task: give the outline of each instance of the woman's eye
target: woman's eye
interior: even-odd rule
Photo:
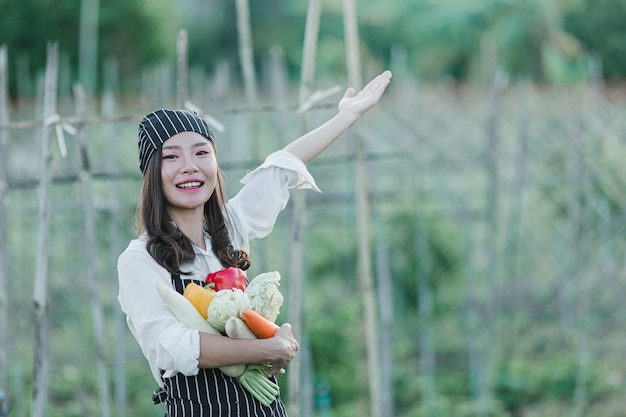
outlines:
[[[209,152],[205,150],[201,150],[197,152],[196,155],[207,155]]]
[[[172,159],[176,158],[176,155],[170,154],[168,155],[163,155],[163,159]]]

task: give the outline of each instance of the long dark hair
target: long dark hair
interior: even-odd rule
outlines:
[[[148,164],[142,186],[138,211],[138,224],[140,233],[147,232],[147,250],[154,260],[173,274],[188,275],[192,272],[181,271],[181,265],[191,262],[195,259],[195,254],[191,240],[178,229],[171,221],[167,213],[161,178],[162,149],[160,148],[154,152]],[[228,231],[226,220],[226,210],[224,202],[221,171],[217,169],[217,181],[215,190],[204,206],[204,226],[210,237],[213,251],[224,267],[234,266],[246,271],[250,267],[251,261],[246,251],[234,249]]]

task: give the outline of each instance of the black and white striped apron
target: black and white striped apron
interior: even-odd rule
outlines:
[[[164,385],[161,399],[155,399],[155,403],[165,401],[167,405],[166,417],[232,417],[236,416],[249,417],[287,417],[284,405],[279,396],[268,408],[263,405],[238,383],[236,379],[226,376],[218,369],[200,369],[196,376],[188,376],[178,373],[172,377],[164,379]],[[194,282],[200,285],[204,285],[202,281],[180,279],[178,275],[172,275],[172,282],[175,289],[182,294],[186,285],[190,282]],[[276,382],[275,377],[271,376],[272,381]]]

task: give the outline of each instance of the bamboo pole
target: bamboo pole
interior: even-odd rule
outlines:
[[[301,71],[299,91],[299,104],[306,102],[313,90],[313,84],[315,76],[315,61],[317,53],[320,23],[322,6],[320,0],[309,0],[306,19],[303,50]]]
[[[254,106],[257,102],[256,72],[254,60],[253,44],[249,5],[249,0],[236,0],[237,27],[238,33],[238,49],[244,88],[245,99],[247,104]],[[250,154],[250,158],[254,161],[261,161],[264,156],[261,151],[261,147],[258,140],[249,141],[247,139],[245,143],[240,143],[232,142],[235,148],[247,150]],[[239,127],[242,131],[239,136],[243,139],[257,136],[259,128],[256,118],[242,118],[239,122]],[[261,245],[259,250],[264,250]],[[260,259],[264,258],[261,253]]]
[[[607,261],[610,257],[610,239],[611,211],[606,195],[599,198],[593,184],[596,176],[595,171],[589,172],[585,163],[586,157],[593,161],[608,160],[603,153],[603,140],[594,140],[586,144],[584,138],[595,138],[599,135],[598,130],[602,123],[597,115],[604,114],[601,104],[602,79],[601,74],[601,62],[594,62],[591,72],[591,96],[588,109],[584,108],[575,113],[574,122],[570,135],[570,147],[568,158],[573,158],[575,162],[570,173],[572,177],[570,183],[578,184],[571,191],[569,206],[577,206],[574,210],[579,215],[579,222],[572,222],[571,227],[572,246],[568,252],[573,255],[576,263],[583,258],[589,258],[587,254],[596,254],[591,260],[594,273],[573,273],[572,277],[577,278],[573,289],[576,293],[573,298],[575,324],[573,340],[576,346],[576,375],[571,416],[580,417],[588,413],[593,394],[588,391],[593,378],[591,374],[592,342],[593,337],[591,333],[592,327],[589,317],[594,313],[590,311],[593,303],[590,289],[596,286],[592,281],[597,277],[608,277],[612,275],[607,267]],[[598,236],[599,244],[591,240],[588,236]],[[595,202],[588,205],[582,202]]]
[[[187,100],[188,92],[188,35],[186,30],[183,29],[178,32],[177,41],[177,79],[176,104],[178,109],[183,109],[185,101]]]
[[[245,95],[248,104],[255,104],[257,101],[255,70],[253,51],[252,33],[250,19],[250,13],[248,0],[236,0],[237,21],[237,25],[239,40],[239,51],[240,61],[244,83]]]
[[[477,256],[475,252],[476,242],[476,232],[472,226],[472,220],[469,213],[462,209],[461,220],[464,234],[463,251],[463,263],[461,271],[463,271],[464,293],[464,302],[462,303],[463,315],[467,331],[466,335],[467,339],[467,351],[469,374],[469,390],[472,398],[479,398],[481,395],[483,384],[485,368],[483,365],[484,355],[480,342],[480,332],[481,328],[480,307],[477,302],[476,261]]]
[[[294,198],[291,237],[292,258],[291,267],[289,318],[292,323],[296,339],[301,340],[302,334],[302,291],[305,279],[304,275],[303,256],[304,251],[302,238],[304,218],[306,209],[306,195],[302,193],[295,193]],[[309,0],[306,21],[299,92],[299,104],[305,103],[311,93],[315,72],[315,61],[319,31],[319,24],[321,16],[321,0]],[[302,372],[304,363],[302,355],[297,357],[290,365],[290,370],[288,375],[289,389],[289,415],[297,417],[307,412],[302,408],[305,393],[301,390],[302,386]],[[302,132],[308,131],[308,122],[307,113],[302,113]]]
[[[393,307],[394,303],[392,278],[388,246],[384,236],[383,217],[380,210],[372,210],[370,223],[374,225],[375,257],[376,261],[375,278],[374,282],[376,286],[376,302],[379,307],[380,321],[379,334],[377,338],[379,345],[378,383],[380,395],[380,416],[394,416],[393,395],[393,357],[392,353],[393,329]],[[378,177],[372,166],[367,169],[371,174],[368,184],[368,188],[374,191],[378,190],[377,181]]]
[[[358,20],[355,0],[343,0],[343,13],[344,35],[346,46],[346,57],[348,77],[351,86],[358,91],[362,85],[361,63],[360,52],[358,26]]]
[[[522,245],[520,238],[525,203],[528,192],[529,141],[530,137],[529,132],[529,87],[528,82],[522,81],[517,84],[519,114],[517,143],[517,150],[514,161],[514,171],[511,190],[511,197],[512,201],[506,228],[506,238],[503,258],[505,267],[504,274],[506,285],[510,285],[513,291],[521,282],[520,256]],[[518,344],[511,342],[519,337],[520,329],[516,326],[502,328],[501,339],[512,341],[500,349],[500,353],[498,358],[500,374],[508,377],[513,354]],[[507,306],[503,306],[503,312],[507,311]]]
[[[292,324],[292,331],[296,340],[301,340],[302,334],[302,289],[304,284],[303,247],[303,221],[306,209],[306,202],[304,193],[295,193],[293,200],[293,213],[291,227],[291,256],[289,290],[289,319]],[[302,373],[303,359],[301,355],[296,355],[295,359],[290,363],[288,375],[289,396],[288,401],[288,414],[294,417],[298,417],[302,415]]]
[[[381,417],[381,377],[378,363],[380,359],[378,325],[378,314],[376,302],[375,285],[372,270],[371,260],[372,248],[370,226],[371,222],[367,183],[362,140],[356,135],[356,189],[357,211],[358,245],[358,267],[359,287],[362,299],[363,307],[367,361],[367,367],[369,386],[370,417]],[[355,0],[343,0],[344,35],[346,42],[346,54],[349,84],[358,91],[362,85],[359,46],[358,23]]]
[[[38,195],[38,235],[33,296],[34,306],[35,338],[34,347],[34,363],[32,417],[44,417],[47,404],[48,368],[48,316],[47,312],[48,282],[48,241],[50,217],[49,215],[50,203],[49,189],[51,181],[50,175],[52,159],[50,143],[50,127],[43,125],[42,130],[40,157],[39,190]],[[45,121],[56,113],[58,63],[58,44],[50,43],[47,47],[47,60],[44,84],[43,117]]]
[[[393,325],[394,316],[393,311],[393,287],[388,243],[383,239],[382,220],[379,218],[376,219],[377,231],[376,258],[376,273],[378,290],[377,295],[377,301],[380,306],[381,329],[380,346],[381,410],[381,415],[386,416],[394,416],[394,410],[392,390],[393,380],[393,357],[392,353]]]
[[[271,103],[276,109],[284,109],[288,103],[289,79],[284,50],[281,45],[273,45],[270,49],[269,56],[270,68],[269,83],[270,87]],[[273,115],[274,123],[276,127],[276,135],[271,144],[272,149],[276,149],[281,145],[280,139],[287,137],[287,112],[278,110]]]
[[[286,112],[299,110],[299,105],[294,104],[277,107],[273,105],[241,106],[212,110],[211,116],[228,115],[257,114],[284,111]],[[133,122],[144,117],[143,113],[128,113],[109,117],[99,116],[92,116],[80,119],[73,116],[62,117],[64,121],[72,125],[77,124],[100,124],[126,122]],[[39,119],[34,120],[8,122],[5,124],[0,124],[0,129],[17,130],[30,129],[42,126],[43,120]],[[310,109],[324,109],[336,106],[324,103],[311,104]],[[165,102],[169,100],[165,94],[162,94],[163,100],[159,99],[154,101]]]
[[[365,339],[367,354],[367,370],[369,383],[370,413],[371,417],[381,417],[380,410],[380,397],[381,389],[380,384],[381,378],[378,363],[380,358],[379,347],[378,322],[374,279],[372,274],[371,255],[371,233],[369,225],[370,217],[370,211],[362,145],[361,141],[356,141],[357,151],[356,167],[357,207],[358,247],[358,264],[357,268],[359,280],[359,285],[363,306]]]
[[[566,335],[573,338],[576,350],[576,376],[573,397],[572,416],[582,416],[587,408],[588,398],[587,388],[589,359],[588,334],[586,319],[589,301],[588,291],[583,287],[584,275],[577,266],[580,259],[590,257],[584,249],[586,245],[585,236],[594,226],[595,218],[589,222],[583,201],[591,201],[594,197],[588,194],[584,158],[584,132],[582,116],[576,115],[573,119],[568,134],[570,144],[567,153],[567,173],[569,180],[568,210],[567,253],[570,258],[564,261],[570,266],[570,273],[563,279],[569,282],[562,300],[562,320],[571,327]]]
[[[0,416],[6,416],[8,412],[9,393],[8,384],[8,343],[9,339],[8,334],[8,299],[7,295],[8,291],[8,262],[7,245],[0,245]],[[7,223],[6,218],[5,195],[8,190],[5,163],[6,148],[8,141],[8,131],[5,129],[0,129],[0,242],[7,242]],[[3,44],[0,47],[0,124],[7,124],[9,119],[8,110],[8,57],[7,46]]]
[[[507,235],[504,260],[508,266],[507,271],[504,276],[508,277],[513,282],[517,282],[520,274],[518,262],[520,242],[519,239],[521,224],[527,192],[527,186],[529,147],[529,138],[528,127],[530,122],[528,101],[529,89],[528,82],[524,81],[517,84],[517,91],[519,95],[519,102],[520,116],[518,126],[519,135],[517,139],[518,145],[518,151],[515,156],[514,165],[515,169],[514,174],[512,191],[513,193],[512,198],[513,202],[511,206],[507,229]]]
[[[86,280],[89,294],[93,325],[96,358],[97,382],[100,404],[100,412],[102,417],[110,417],[110,398],[105,348],[105,341],[102,306],[98,295],[100,282],[95,262],[87,262]],[[93,260],[97,259],[97,255],[95,231],[95,218],[92,194],[91,177],[87,143],[87,134],[85,126],[79,125],[77,131],[77,136],[79,148],[80,168],[79,176],[82,188],[85,239],[84,246],[86,259]],[[80,84],[75,84],[74,89],[76,112],[77,117],[84,117],[87,100],[86,92]]]
[[[429,236],[427,228],[422,220],[418,217],[416,222],[417,226],[415,232],[416,259],[418,260],[417,293],[420,324],[419,328],[420,360],[420,370],[422,374],[419,378],[420,381],[421,397],[426,410],[426,417],[433,414],[436,397],[435,370],[435,355],[433,331],[433,317],[434,301],[430,282],[432,273],[432,263],[428,247]]]
[[[480,373],[481,378],[478,392],[479,416],[488,416],[492,407],[492,384],[489,372],[489,360],[492,348],[494,346],[496,313],[494,291],[498,274],[497,252],[498,248],[496,243],[499,230],[500,190],[500,170],[498,159],[501,139],[499,133],[501,99],[500,95],[504,86],[501,72],[497,70],[490,85],[487,105],[486,138],[483,155],[487,185],[485,195],[485,203],[484,220],[489,238],[484,241],[484,249],[485,259],[484,272],[485,278],[481,287],[484,294],[483,298],[485,307],[481,326],[484,330],[480,336],[482,345],[481,349],[483,354],[480,358],[482,362],[479,366],[483,367]]]
[[[117,417],[125,417],[127,405],[127,389],[125,372],[127,351],[126,336],[127,328],[124,315],[120,308],[113,308],[113,350],[113,362],[112,366],[113,378],[113,414]],[[120,195],[118,181],[113,180],[109,184],[108,213],[110,217],[109,224],[109,253],[110,259],[109,264],[113,267],[109,274],[116,278],[117,272],[115,266],[123,245],[117,218],[122,209],[118,197]],[[101,106],[104,117],[112,117],[116,114],[117,104],[115,94],[118,90],[118,69],[116,61],[109,61],[105,70],[104,89]],[[112,173],[117,172],[117,155],[114,147],[107,147],[105,156],[106,160],[107,171]],[[105,137],[114,137],[116,133],[115,126],[108,124],[105,128]],[[116,294],[118,286],[117,279],[112,279],[111,292]]]

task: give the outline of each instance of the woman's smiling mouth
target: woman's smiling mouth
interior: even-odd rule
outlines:
[[[179,184],[176,185],[177,188],[182,189],[188,189],[197,188],[201,187],[204,183],[199,181],[189,181],[191,182],[186,182]]]

